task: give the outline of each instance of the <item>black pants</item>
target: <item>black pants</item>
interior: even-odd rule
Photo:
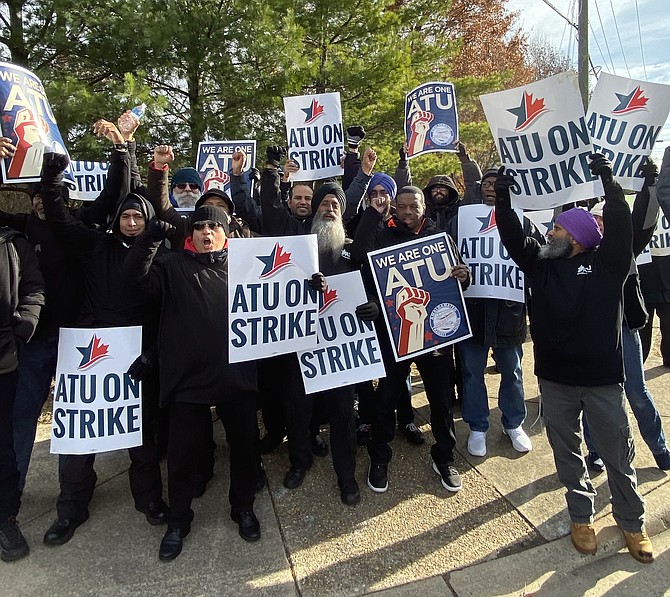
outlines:
[[[260,392],[263,424],[267,433],[272,436],[281,437],[287,435],[287,421],[288,417],[287,406],[290,401],[291,395],[297,386],[289,377],[295,374],[294,362],[296,357],[294,353],[290,353],[269,358],[258,361],[258,384]],[[324,408],[319,400],[314,405],[310,423],[311,437],[317,436],[321,424],[324,420]]]
[[[162,481],[160,467],[160,452],[156,440],[156,421],[158,414],[157,384],[154,379],[143,380],[142,431],[142,446],[127,449],[131,460],[129,471],[130,488],[137,508],[144,509],[150,503],[162,500]],[[95,454],[85,455],[60,455],[59,460],[59,473],[60,493],[57,500],[58,517],[62,519],[82,519],[88,515],[88,506],[93,494],[97,479],[94,468]]]
[[[355,468],[356,442],[353,404],[354,400],[353,386],[347,386],[309,395],[305,394],[297,356],[293,353],[290,370],[291,390],[287,405],[288,419],[288,436],[289,458],[292,467],[306,469],[311,467],[313,459],[311,448],[312,430],[312,422],[315,404],[321,402],[325,418],[330,422],[330,435],[332,462],[341,488],[354,480]]]
[[[452,394],[448,389],[453,386],[453,363],[449,368],[449,357],[445,354],[434,355],[428,354],[414,359],[422,378],[430,408],[430,423],[436,442],[431,448],[431,454],[435,462],[440,465],[453,463],[453,454],[456,443],[452,407]],[[395,362],[392,357],[384,357],[387,376],[379,384],[373,413],[371,439],[367,446],[369,455],[374,464],[388,464],[392,456],[392,450],[389,444],[395,436],[395,408],[398,392],[404,391],[405,381],[410,370],[411,360]]]
[[[13,426],[13,413],[18,376],[18,370],[0,375],[0,522],[4,522],[7,518],[17,515],[20,508],[19,475],[14,447]]]
[[[660,349],[664,366],[670,366],[670,303],[646,303],[645,305],[649,315],[649,319],[647,324],[640,332],[640,339],[642,346],[643,358],[645,362],[650,352],[652,339],[653,327],[653,318],[655,311],[659,318],[661,339],[660,344]]]
[[[196,479],[197,463],[211,453],[210,435],[206,432],[212,425],[210,406],[206,404],[177,403],[170,404],[170,429],[168,449],[168,491],[171,513],[170,524],[182,528],[188,528],[192,519],[191,503]],[[230,456],[230,480],[229,501],[233,511],[253,510],[255,486],[258,479],[260,458],[258,452],[258,429],[256,417],[256,402],[258,397],[256,392],[237,392],[233,400],[217,403],[216,409],[225,429]]]

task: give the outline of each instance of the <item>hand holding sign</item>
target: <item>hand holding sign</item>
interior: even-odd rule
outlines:
[[[298,163],[295,160],[288,159],[285,164],[283,170],[282,180],[285,182],[289,182],[291,178],[291,175],[299,171],[300,168]]]
[[[12,157],[16,151],[16,147],[12,144],[10,139],[6,137],[0,137],[0,158]]]
[[[509,205],[511,201],[510,190],[513,187],[518,188],[516,185],[516,181],[512,176],[504,174],[505,170],[505,166],[501,166],[497,173],[497,177],[494,186],[496,197],[496,203],[500,202]]]
[[[426,291],[418,288],[410,287],[404,287],[397,293],[396,300],[396,310],[401,320],[401,324],[398,351],[399,355],[402,355],[421,350],[423,346],[424,324],[427,317],[427,306],[430,301],[430,294]]]
[[[658,167],[650,158],[644,165],[640,167],[640,172],[644,178],[644,186],[652,186],[656,184],[656,180],[658,176]]]
[[[378,317],[380,312],[377,304],[373,301],[369,301],[357,306],[355,310],[355,315],[360,319],[364,321],[374,321]]]
[[[470,271],[468,266],[464,264],[455,264],[451,269],[451,276],[457,279],[461,283],[465,283],[469,275]]]
[[[594,176],[599,176],[605,184],[613,182],[612,171],[612,163],[602,154],[598,153],[594,153],[589,156],[590,161],[589,168]]]

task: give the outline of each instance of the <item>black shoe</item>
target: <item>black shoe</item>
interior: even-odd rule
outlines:
[[[46,545],[61,545],[67,543],[72,537],[76,529],[88,519],[89,516],[87,512],[82,519],[57,519],[46,532],[43,540]]]
[[[291,489],[295,489],[303,483],[307,470],[299,468],[291,467],[285,476],[283,484],[286,488]]]
[[[282,444],[286,436],[285,434],[266,433],[266,434],[260,441],[260,454],[268,454],[274,451],[278,447]]]
[[[318,457],[324,457],[328,455],[329,451],[329,447],[325,440],[321,436],[317,434],[312,440],[311,451],[312,449],[312,454]]]
[[[255,514],[251,509],[247,511],[231,511],[231,519],[238,524],[239,530],[239,534],[244,540],[252,542],[257,541],[261,538],[260,524]]]
[[[158,501],[149,503],[146,507],[142,508],[136,506],[136,510],[144,514],[148,523],[152,525],[159,525],[167,522],[167,519],[169,515],[169,509],[166,503],[161,499]]]
[[[0,549],[1,547],[0,559],[8,562],[17,560],[27,555],[30,550],[29,546],[19,528],[18,522],[14,516],[0,523]]]
[[[182,552],[183,539],[190,533],[190,526],[185,529],[182,529],[178,526],[169,525],[167,530],[161,542],[159,552],[159,559],[163,561],[170,561],[175,559]]]
[[[665,451],[658,454],[653,454],[655,460],[657,465],[660,470],[670,470],[670,453],[666,447]]]
[[[421,445],[425,443],[425,439],[420,429],[413,423],[413,422],[399,428],[399,430],[407,439],[411,444],[417,445]]]
[[[371,424],[362,423],[357,427],[356,434],[357,444],[360,446],[365,446],[370,441],[371,433]]]
[[[456,492],[460,491],[462,487],[462,483],[460,475],[457,469],[451,464],[439,465],[433,461],[432,468],[440,477],[441,483],[444,488],[451,492]]]
[[[349,506],[353,506],[359,503],[361,498],[359,487],[356,481],[354,480],[342,486],[340,490],[341,500],[344,504]]]
[[[367,483],[368,487],[373,491],[377,493],[381,493],[387,491],[388,487],[388,464],[377,464],[371,463],[370,465]]]

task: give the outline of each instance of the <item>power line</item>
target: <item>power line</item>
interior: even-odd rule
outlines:
[[[616,75],[616,71],[607,39],[607,36],[603,25],[602,20],[597,1],[594,2],[600,25],[603,35],[604,41],[607,51],[608,56],[610,61],[610,65],[612,70],[612,73]]]
[[[626,60],[624,48],[622,43],[618,25],[614,11],[612,0],[610,0],[610,4],[613,18],[618,39],[621,48],[622,56],[627,73],[630,79],[630,72]]]
[[[642,40],[640,20],[639,11],[638,0],[635,0],[636,14],[637,17],[638,33],[640,44],[640,48],[643,68],[644,72],[645,80],[648,80],[644,55],[643,43]]]

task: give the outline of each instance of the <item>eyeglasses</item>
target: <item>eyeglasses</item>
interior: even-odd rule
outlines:
[[[200,188],[201,187],[197,184],[193,183],[180,183],[175,185],[175,187],[182,191],[187,189],[188,188],[191,190],[199,190]]]
[[[193,228],[198,231],[201,231],[205,229],[205,227],[209,227],[210,230],[215,230],[219,228],[223,227],[223,224],[219,222],[210,220],[206,220],[193,223]]]

